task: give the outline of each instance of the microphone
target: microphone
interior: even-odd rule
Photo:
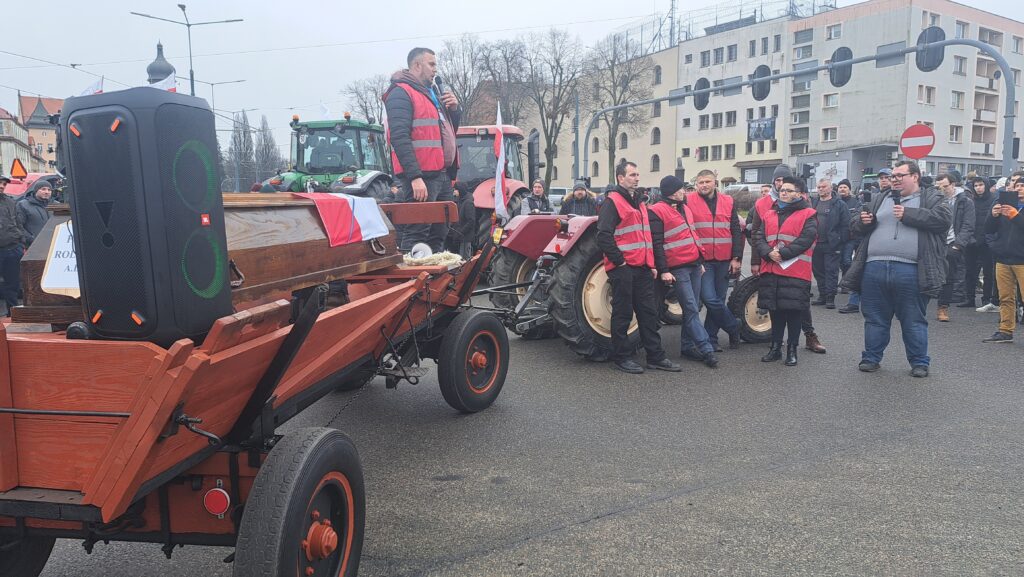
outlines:
[[[894,205],[900,205],[901,203],[901,197],[900,192],[894,189],[890,192],[891,197],[893,201]]]
[[[443,87],[443,78],[439,75],[435,75],[433,81],[434,85],[438,92],[438,98],[444,92]]]

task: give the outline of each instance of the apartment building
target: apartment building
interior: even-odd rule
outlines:
[[[31,138],[27,129],[15,116],[4,109],[0,107],[0,173],[8,175],[15,159],[19,160],[28,172],[44,172],[46,165],[44,160],[35,153],[35,148],[29,144]]]

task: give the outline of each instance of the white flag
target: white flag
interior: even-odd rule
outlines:
[[[496,129],[494,137],[494,149],[497,160],[494,190],[495,213],[502,225],[509,220],[509,214],[507,210],[505,199],[505,164],[506,162],[503,141],[502,118],[499,104],[497,108]]]
[[[327,120],[331,119],[331,113],[329,107],[320,100],[320,112],[322,120]]]
[[[176,92],[176,77],[172,74],[162,80],[155,83],[149,85],[150,87],[158,89],[165,90],[171,92]]]
[[[103,83],[104,77],[101,76],[101,78],[82,91],[78,96],[85,96],[99,94],[103,93]]]

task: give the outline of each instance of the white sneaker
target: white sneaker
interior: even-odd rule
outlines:
[[[977,313],[978,312],[999,312],[999,306],[995,305],[991,303],[988,303],[984,305],[975,309]]]

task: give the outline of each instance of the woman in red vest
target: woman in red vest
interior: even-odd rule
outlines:
[[[812,253],[817,234],[816,213],[802,197],[807,187],[802,179],[787,176],[778,192],[779,198],[765,214],[757,234],[752,235],[755,244],[753,248],[762,260],[758,285],[758,307],[770,311],[772,326],[772,342],[770,350],[761,360],[766,363],[782,359],[782,343],[788,326],[787,352],[785,366],[796,366],[802,314],[809,308],[812,272]]]

